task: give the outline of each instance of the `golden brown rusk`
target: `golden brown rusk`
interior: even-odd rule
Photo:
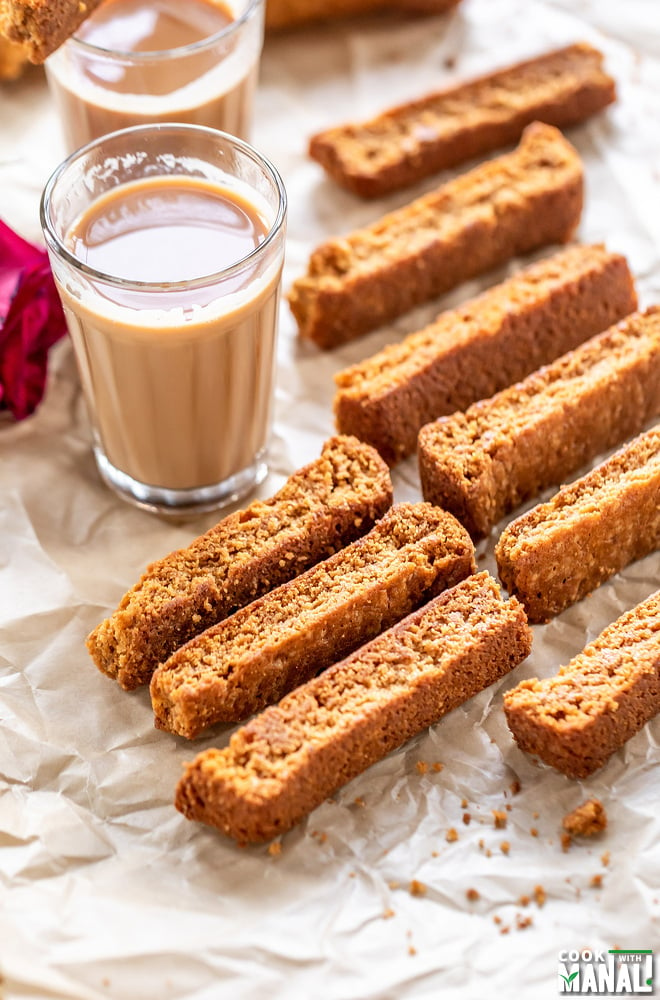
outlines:
[[[636,289],[625,258],[608,252],[603,246],[577,246],[536,263],[458,308],[441,314],[432,324],[336,375],[337,390],[334,405],[337,428],[343,433],[351,433],[375,446],[390,465],[415,452],[420,427],[436,418],[463,410],[479,399],[493,395],[623,318],[637,307]]]
[[[563,128],[577,124],[611,104],[616,98],[615,81],[603,70],[603,54],[586,43],[576,43],[389,109],[367,121],[332,127],[316,134],[310,140],[309,153],[337,183],[364,198],[376,198],[410,185],[428,176],[518,141],[524,127],[535,120]]]
[[[138,583],[123,598],[115,612],[92,632],[86,643],[97,667],[128,690],[149,682],[155,667],[191,638],[269,590],[298,575],[368,531],[392,504],[392,486],[387,467],[375,450],[351,437],[335,436],[325,443],[320,457],[291,475],[272,499],[254,501],[247,509],[230,514],[184,549],[178,550],[151,564]]]
[[[515,599],[504,601],[494,580],[485,572],[469,577],[317,677],[290,693],[276,706],[267,709],[232,736],[229,746],[224,750],[208,749],[187,766],[176,793],[176,806],[186,817],[213,825],[240,841],[265,841],[286,831],[352,778],[514,668],[530,653],[532,636],[522,608]]]
[[[525,129],[517,150],[482,164],[353,234],[329,240],[312,252],[307,274],[294,282],[289,294],[289,304],[298,323],[300,335],[327,349],[347,342],[444,293],[464,281],[507,261],[512,257],[549,244],[568,242],[579,222],[583,200],[583,170],[578,154],[559,131],[553,127],[535,122]]]
[[[645,556],[660,547],[660,427],[656,427],[635,439],[581,479],[564,487],[548,502],[537,506],[511,523],[501,535],[495,550],[500,579],[511,595],[515,594],[525,607],[529,620],[535,623],[545,622],[588,594],[630,563]]]
[[[101,0],[30,0],[0,0],[0,34],[22,45],[26,55],[32,62],[41,63],[72,34],[81,23],[100,4]]]
[[[319,21],[387,11],[416,14],[435,14],[442,13],[456,6],[461,0],[266,0],[266,28],[276,30],[285,29]]]
[[[557,485],[595,457],[640,432],[660,410],[660,307],[653,307],[644,312],[634,314],[511,387],[462,411],[427,425],[420,431],[418,453],[423,497],[453,512],[474,538],[485,536],[504,515],[550,486]]]
[[[570,777],[587,777],[606,763],[608,758],[660,711],[660,590],[650,598],[616,620],[555,676],[542,680],[532,679],[523,681],[505,695],[504,706],[508,724],[519,746]]]
[[[474,572],[474,549],[467,533],[450,514],[426,503],[395,505],[366,536],[193,639],[156,670],[150,683],[156,726],[192,739],[213,723],[242,721],[394,624],[430,598]]]

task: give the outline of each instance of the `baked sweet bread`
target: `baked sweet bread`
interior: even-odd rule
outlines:
[[[27,58],[32,62],[41,63],[67,39],[92,12],[100,4],[101,0],[0,0],[0,33],[12,41],[21,45]]]
[[[424,503],[395,505],[376,525],[370,533],[288,583],[282,585],[189,642],[152,674],[151,693],[157,727],[192,739],[213,723],[239,721],[260,710],[387,628],[445,588],[450,587],[474,571],[474,549],[467,533],[450,514]]]
[[[352,438],[337,436],[326,442],[319,458],[294,473],[271,499],[254,501],[247,509],[230,514],[186,548],[174,552],[151,565],[138,583],[124,596],[116,611],[92,632],[86,643],[98,668],[128,690],[149,682],[154,668],[188,640],[261,595],[297,575],[369,531],[392,503],[392,485],[387,468],[374,449]]]
[[[175,805],[186,817],[215,826],[240,841],[265,841],[286,831],[352,778],[518,665],[531,651],[532,634],[517,600],[503,601],[495,581],[485,572],[468,578],[287,696],[276,706],[270,707],[233,735],[227,749],[205,751],[186,767],[177,789]]]
[[[505,515],[546,488],[558,484],[595,457],[641,431],[660,410],[660,307],[653,307],[645,312],[634,314],[511,387],[462,411],[426,425],[420,432],[418,454],[423,497],[453,512],[474,538],[483,537]]]
[[[581,479],[564,487],[548,502],[537,506],[511,523],[501,535],[495,550],[499,575],[503,585],[524,604],[530,622],[545,622],[588,594],[626,566],[660,547],[660,427],[656,427],[635,439]]]
[[[585,43],[578,43],[517,64],[479,78],[389,109],[368,121],[329,128],[312,136],[308,152],[337,183],[365,199],[379,197],[410,185],[438,172],[518,141],[524,127],[535,120],[565,128],[581,122],[613,102],[616,96],[614,80],[604,71],[602,53]]]
[[[312,253],[307,275],[295,281],[289,294],[289,304],[298,323],[300,336],[328,349],[350,341],[516,255],[549,244],[569,241],[580,219],[583,195],[583,172],[578,154],[557,129],[536,122],[526,128],[516,151],[483,164],[372,224],[343,238],[331,239]]]
[[[624,257],[607,252],[602,246],[575,246],[528,268],[458,308],[441,314],[433,324],[336,375],[337,390],[334,407],[337,428],[372,444],[391,465],[415,452],[420,427],[439,417],[462,409],[507,387],[634,311],[637,301],[633,280]]]
[[[543,680],[527,679],[505,694],[504,707],[508,724],[519,746],[571,778],[586,778],[606,763],[608,758],[660,711],[660,590],[615,621],[555,676]]]
[[[313,22],[381,11],[391,10],[403,13],[426,14],[442,13],[456,6],[461,0],[266,0],[266,29],[278,30],[295,27]]]

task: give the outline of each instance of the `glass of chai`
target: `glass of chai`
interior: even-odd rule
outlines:
[[[95,455],[102,479],[122,497],[148,509],[168,513],[191,513],[212,509],[239,498],[264,477],[274,383],[278,303],[284,252],[286,193],[276,169],[245,142],[212,129],[174,124],[137,127],[111,134],[84,147],[64,161],[49,180],[42,197],[41,222],[73,344],[93,430]]]
[[[263,39],[264,0],[105,0],[80,27],[76,33],[47,60],[46,71],[70,152],[100,136],[135,125],[174,121],[206,125],[249,140],[254,94]]]

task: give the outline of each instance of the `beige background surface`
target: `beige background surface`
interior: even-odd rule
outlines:
[[[547,998],[557,995],[557,951],[585,946],[651,948],[658,942],[660,856],[657,808],[659,723],[655,720],[590,781],[574,782],[536,765],[515,748],[500,711],[502,690],[524,676],[552,673],[615,617],[658,586],[659,554],[631,567],[591,597],[535,633],[534,652],[517,672],[360,777],[284,839],[279,857],[262,848],[239,849],[213,831],[186,822],[172,807],[173,789],[191,746],[153,729],[147,692],[127,696],[94,670],[82,643],[87,632],[112,609],[149,560],[188,541],[215,521],[213,515],[176,526],[129,508],[100,485],[91,455],[89,433],[69,344],[54,350],[47,398],[35,417],[19,425],[0,424],[0,957],[7,997],[61,1000],[146,1000],[285,997],[321,1000],[398,1000],[402,998]],[[573,40],[588,39],[603,48],[620,90],[618,106],[570,135],[585,159],[588,199],[579,237],[628,254],[644,306],[660,299],[660,25],[656,0],[466,0],[452,16],[408,23],[384,18],[268,41],[264,56],[254,141],[281,169],[291,197],[285,286],[302,272],[315,242],[369,221],[411,195],[363,205],[331,185],[305,156],[306,137],[314,130]],[[332,375],[520,266],[517,262],[331,355],[296,343],[289,310],[282,309],[276,416],[266,496],[293,470],[316,455],[331,430]],[[38,238],[38,202],[43,183],[61,156],[57,126],[42,78],[36,73],[0,93],[0,215],[27,237]],[[558,843],[561,816],[589,794],[602,798],[611,821],[604,839],[562,852]],[[420,497],[415,461],[411,459],[394,473],[397,499]],[[519,904],[540,883],[548,896],[544,908]],[[511,804],[506,831],[494,830],[491,811]],[[480,546],[480,565],[491,568],[494,539]],[[415,764],[441,760],[445,770],[419,775]],[[219,730],[194,749],[226,742],[231,730]],[[412,878],[426,884],[423,898],[407,891]],[[532,926],[518,931],[516,917],[532,917]],[[450,826],[458,829],[458,842],[445,842]],[[508,790],[514,778],[523,786],[513,799]],[[603,874],[602,889],[590,888],[592,876]],[[478,902],[466,901],[468,887],[480,892]]]

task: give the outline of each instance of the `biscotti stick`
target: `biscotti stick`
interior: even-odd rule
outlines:
[[[330,128],[311,137],[308,152],[336,182],[364,198],[378,197],[412,184],[432,174],[516,142],[525,126],[536,120],[563,128],[579,123],[615,101],[615,83],[602,69],[603,57],[599,51],[584,43],[569,46],[391,109],[366,122]]]
[[[323,348],[332,348],[360,336],[514,256],[548,244],[567,242],[580,220],[583,194],[582,164],[576,152],[556,128],[536,123],[526,127],[517,150],[481,165],[348,237],[330,240],[312,252],[307,275],[295,281],[289,295],[290,305],[299,326],[299,334]]]
[[[431,420],[464,409],[477,400],[491,396],[621,319],[636,308],[637,302],[633,281],[625,259],[598,246],[576,246],[530,267],[459,308],[443,313],[433,324],[335,376],[338,387],[334,405],[337,428],[343,433],[351,433],[373,445],[391,465],[415,451],[419,429]]]
[[[404,13],[423,14],[435,14],[444,12],[457,5],[461,0],[267,0],[266,11],[266,28],[276,30],[293,27],[313,22],[389,10]]]
[[[561,482],[599,454],[639,432],[660,410],[660,307],[654,307],[643,313],[636,313],[513,386],[456,414],[426,425],[420,432],[418,453],[423,497],[450,510],[476,539],[487,534],[500,519],[524,501]]]
[[[0,33],[23,46],[26,55],[32,62],[41,63],[72,34],[83,21],[100,4],[101,0],[0,0]]]
[[[265,841],[286,831],[352,778],[517,666],[530,653],[532,637],[522,608],[516,600],[502,601],[496,582],[486,573],[479,573],[458,584],[348,657],[290,694],[234,734],[226,750],[206,750],[187,766],[177,789],[175,805],[186,817],[213,825],[240,841]]]
[[[395,505],[368,534],[329,559],[273,591],[188,643],[155,671],[150,687],[157,727],[191,738],[216,722],[238,722],[272,702],[395,623],[428,599],[474,572],[474,551],[468,535],[451,515],[430,505],[421,503]]]
[[[588,594],[631,562],[640,559],[660,547],[660,426],[640,436],[584,477],[560,490],[549,502],[539,505],[510,524],[501,535],[495,550],[500,579],[509,592],[521,600],[532,623],[545,622]]]
[[[587,777],[607,762],[608,758],[660,711],[660,590],[647,600],[619,618],[554,676],[543,680],[532,679],[523,681],[505,695],[504,704],[507,721],[519,746],[570,777]]]
[[[276,495],[267,500],[257,500],[246,509],[227,516],[187,548],[179,550],[152,564],[135,587],[125,595],[116,611],[93,631],[86,642],[97,667],[128,690],[149,682],[155,667],[185,642],[259,596],[304,571],[368,531],[392,504],[392,487],[387,467],[374,450],[353,438],[337,436],[325,443],[320,457],[291,476]]]

